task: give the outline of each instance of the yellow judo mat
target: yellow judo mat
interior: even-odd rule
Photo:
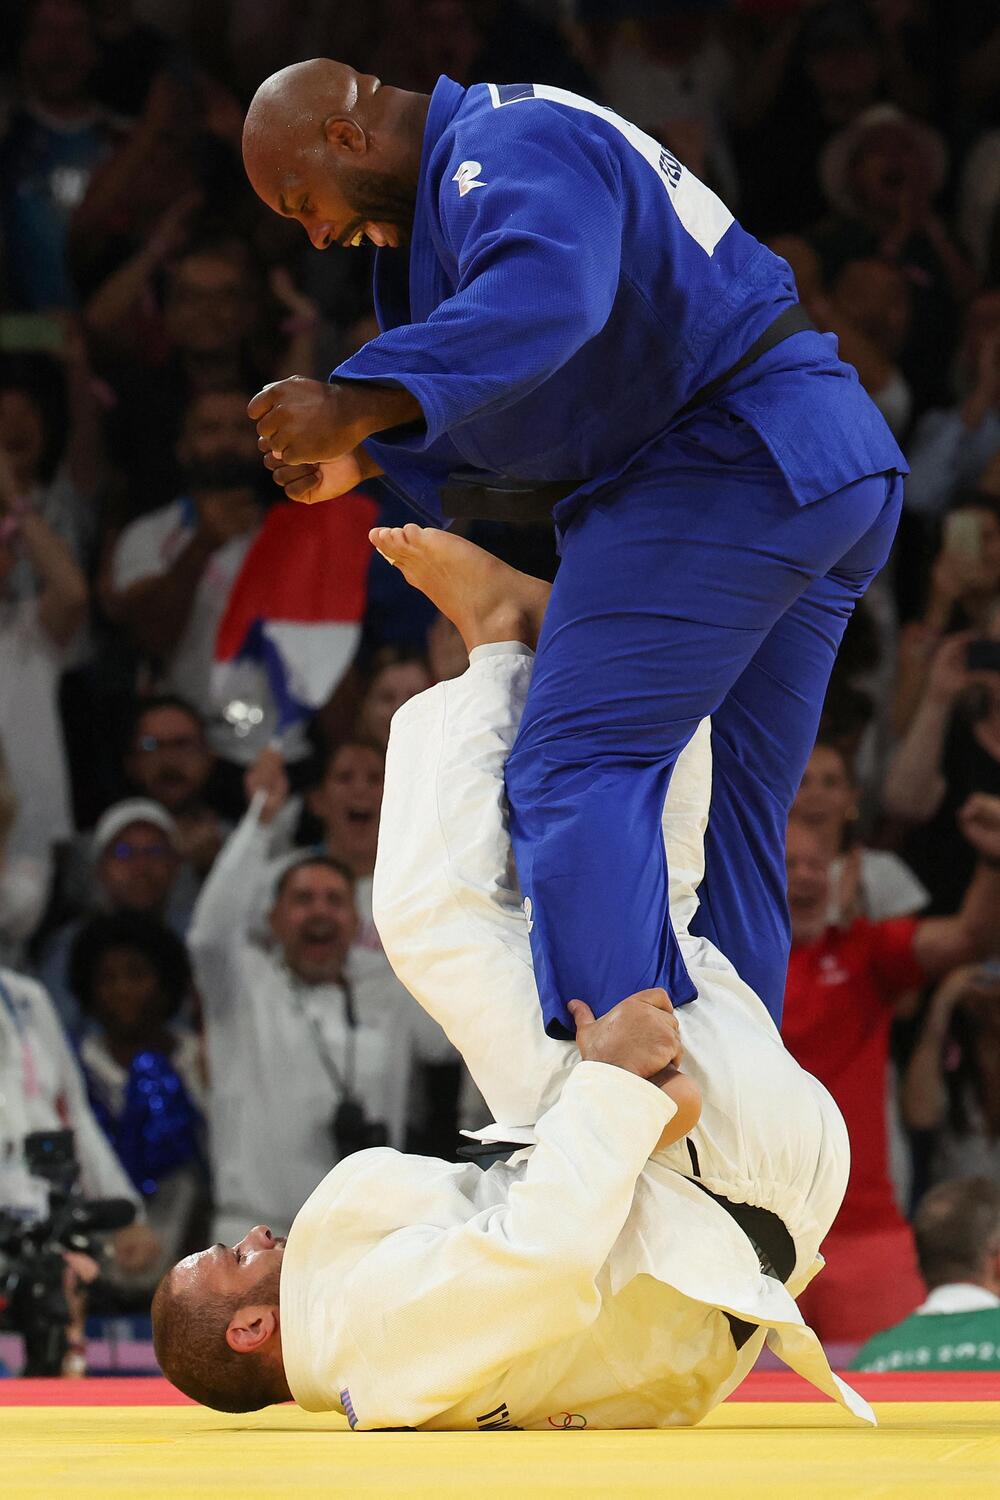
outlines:
[[[343,1422],[280,1406],[252,1416],[231,1417],[188,1406],[17,1406],[0,1408],[0,1496],[7,1500],[247,1500],[247,1496],[334,1497],[439,1500],[547,1497],[723,1497],[727,1500],[811,1500],[817,1497],[931,1497],[940,1500],[995,1500],[1000,1493],[1000,1404],[987,1401],[877,1403],[879,1430],[859,1426],[833,1404],[768,1402],[727,1404],[696,1429],[636,1432],[350,1433]]]

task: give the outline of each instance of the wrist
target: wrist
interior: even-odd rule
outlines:
[[[331,393],[336,392],[339,402],[347,407],[347,425],[355,437],[350,448],[357,448],[366,437],[420,418],[422,414],[415,398],[403,387],[383,386],[367,382],[337,381],[331,384]]]

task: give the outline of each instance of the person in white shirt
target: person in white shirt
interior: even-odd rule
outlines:
[[[237,665],[227,674],[225,701],[217,697],[212,683],[215,638],[232,589],[260,526],[262,513],[258,457],[253,431],[246,419],[247,396],[240,391],[215,389],[196,392],[187,410],[178,451],[186,476],[186,492],[171,503],[130,523],[117,540],[101,599],[111,619],[124,627],[135,644],[160,665],[163,685],[195,706],[204,717],[210,747],[224,762],[248,767],[270,740],[278,714],[263,667],[248,661]],[[298,761],[307,753],[304,725],[288,733],[284,747],[287,760]]]
[[[20,493],[12,464],[0,446],[0,730],[3,752],[17,809],[7,842],[7,855],[28,874],[33,863],[38,896],[43,902],[51,869],[52,844],[68,839],[73,829],[69,777],[57,700],[59,680],[67,666],[87,609],[87,584],[68,546]],[[31,568],[38,590],[22,597],[16,590],[17,571],[23,564]]]
[[[455,1055],[442,1032],[414,1005],[381,954],[354,947],[358,923],[352,872],[325,854],[304,851],[274,879],[269,858],[271,826],[289,793],[279,752],[260,757],[247,779],[250,808],[220,853],[200,893],[188,939],[202,1005],[209,1066],[208,1122],[215,1205],[214,1234],[223,1239],[237,1238],[262,1207],[279,1230],[287,1229],[300,1205],[344,1152],[371,1143],[375,1133],[402,1147],[413,1109],[418,1064],[451,1061]],[[257,941],[260,892],[271,877],[267,942]]]
[[[309,809],[323,824],[323,849],[347,865],[354,877],[359,924],[355,945],[381,952],[381,944],[372,916],[372,889],[384,776],[384,752],[376,742],[352,737],[333,747],[327,756],[321,778],[309,797]]]
[[[829,920],[832,925],[849,923],[858,914],[875,921],[919,913],[929,902],[930,894],[903,860],[891,851],[868,848],[854,839],[852,826],[859,818],[860,789],[849,761],[841,748],[831,741],[819,739],[813,749],[788,819],[809,828],[817,835],[831,863],[830,878],[831,898]]]
[[[45,1210],[44,1186],[28,1172],[22,1156],[24,1138],[31,1132],[71,1129],[80,1170],[79,1186],[85,1198],[125,1198],[132,1201],[141,1215],[139,1221],[117,1232],[114,1243],[119,1269],[137,1272],[154,1262],[160,1246],[142,1216],[142,1201],[91,1111],[81,1071],[70,1050],[51,1000],[41,984],[10,969],[0,969],[0,1206],[24,1212]]]
[[[828,1094],[788,1056],[764,1007],[715,948],[688,933],[702,876],[711,773],[707,720],[677,763],[664,814],[672,918],[700,995],[680,1018],[686,1073],[702,1092],[701,1115],[685,1139],[671,1139],[680,1111],[668,1094],[646,1081],[677,1054],[662,991],[629,998],[597,1023],[576,1003],[577,1044],[552,1040],[543,1029],[506,823],[503,773],[530,681],[533,653],[505,635],[533,637],[539,623],[480,595],[463,632],[472,657],[468,672],[408,702],[393,721],[375,885],[375,918],[394,969],[457,1045],[498,1122],[482,1138],[520,1141],[528,1148],[488,1170],[380,1150],[363,1152],[332,1171],[298,1214],[286,1242],[260,1224],[231,1250],[220,1244],[180,1263],[161,1284],[153,1304],[154,1341],[164,1373],[194,1398],[223,1410],[249,1410],[291,1396],[305,1409],[343,1411],[352,1428],[465,1429],[578,1427],[668,1426],[695,1423],[736,1388],[765,1343],[824,1391],[870,1421],[870,1408],[834,1376],[792,1301],[821,1265],[817,1251],[845,1192],[849,1153],[844,1123]],[[631,1027],[644,1014],[648,1025],[637,1055]],[[497,564],[499,587],[518,576]]]

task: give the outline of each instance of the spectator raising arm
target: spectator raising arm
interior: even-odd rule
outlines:
[[[0,447],[0,520],[20,537],[24,553],[39,578],[38,621],[54,646],[62,648],[70,644],[83,622],[87,606],[87,588],[86,581],[68,546],[39,514],[18,497],[12,468],[6,453]]]
[[[248,932],[259,909],[260,890],[267,877],[272,823],[288,798],[288,785],[280,752],[271,747],[263,752],[244,779],[249,801],[248,810],[220,852],[202,888],[188,935],[188,943],[197,971],[205,1011],[224,1004],[228,996],[239,992],[233,981],[234,960],[246,945]]]
[[[918,924],[914,937],[913,954],[924,973],[930,979],[940,978],[956,967],[987,956],[995,946],[1000,928],[1000,797],[979,793],[970,797],[960,810],[958,817],[962,833],[979,855],[979,862],[959,911],[951,916],[925,919]]]
[[[1000,1002],[996,980],[991,984],[977,963],[954,969],[936,989],[927,1011],[919,1037],[902,1079],[900,1101],[904,1121],[908,1129],[915,1131],[935,1131],[944,1124],[948,1104],[948,1093],[944,1070],[944,1052],[954,1013],[969,997],[984,995],[996,1003]]]
[[[61,648],[69,645],[84,621],[88,598],[86,581],[68,546],[38,513],[26,511],[22,518],[21,529],[25,553],[39,577],[41,588],[39,599],[39,621],[54,645]]]
[[[923,822],[934,816],[945,796],[946,783],[943,771],[944,749],[955,706],[960,696],[976,679],[966,666],[966,650],[974,632],[964,632],[948,638],[940,645],[933,658],[927,683],[918,708],[889,765],[883,791],[883,807],[890,816],[912,822]]]

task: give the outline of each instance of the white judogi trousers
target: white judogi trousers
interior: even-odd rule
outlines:
[[[399,978],[456,1045],[497,1122],[480,1137],[530,1142],[533,1123],[556,1100],[579,1055],[574,1044],[550,1039],[544,1031],[533,978],[527,916],[522,907],[507,829],[503,768],[517,731],[534,660],[525,646],[506,643],[476,649],[468,672],[412,699],[393,718],[374,891],[374,913],[386,952]],[[702,845],[711,796],[711,726],[705,720],[677,763],[664,811],[672,921],[700,997],[678,1011],[685,1054],[683,1067],[701,1085],[702,1117],[692,1134],[703,1184],[732,1201],[766,1208],[781,1217],[796,1246],[796,1266],[788,1288],[796,1296],[819,1267],[818,1250],[843,1200],[849,1169],[849,1143],[841,1114],[827,1091],[789,1055],[764,1006],[717,949],[688,933],[704,868]],[[691,1155],[684,1140],[655,1158],[660,1165],[691,1177]]]

